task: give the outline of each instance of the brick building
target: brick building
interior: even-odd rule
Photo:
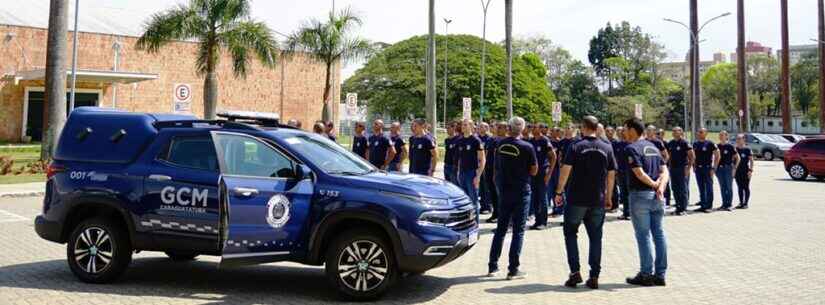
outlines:
[[[130,28],[123,33],[85,32],[82,25],[79,30],[78,45],[76,107],[92,105],[133,111],[163,113],[173,112],[175,87],[183,83],[191,88],[191,98],[188,104],[190,114],[203,116],[203,77],[196,73],[196,44],[192,42],[172,42],[155,55],[134,48],[140,28]],[[43,97],[46,53],[48,5],[45,10],[40,11],[35,21],[0,17],[0,141],[40,140],[43,121]],[[304,55],[295,56],[289,59],[279,59],[275,68],[266,68],[254,59],[248,67],[247,78],[234,78],[229,55],[223,52],[218,71],[218,109],[277,112],[285,119],[295,118],[301,120],[305,129],[321,116],[325,70],[324,65]],[[68,58],[71,63],[72,34],[70,30],[66,37],[69,43]],[[340,69],[336,69],[334,79],[340,79]],[[335,118],[339,107],[331,107]],[[71,68],[67,67],[68,79],[71,80]],[[341,92],[337,85],[332,92]]]

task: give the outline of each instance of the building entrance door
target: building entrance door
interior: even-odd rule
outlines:
[[[32,141],[42,141],[43,126],[44,96],[44,91],[29,91],[27,97],[28,101],[26,111],[26,124],[25,135],[31,137]],[[75,107],[92,106],[97,106],[99,103],[99,93],[85,93],[75,92]],[[71,111],[69,103],[71,93],[67,92],[67,115]]]

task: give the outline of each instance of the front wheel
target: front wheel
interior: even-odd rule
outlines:
[[[67,244],[67,259],[71,270],[81,281],[89,283],[108,283],[114,281],[126,270],[132,259],[132,247],[126,231],[120,226],[106,219],[98,218],[92,218],[84,221],[74,229]]]
[[[793,163],[788,170],[788,172],[790,176],[793,180],[795,180],[799,181],[807,179],[808,175],[808,171],[807,170],[803,165],[798,163]]]
[[[374,300],[382,296],[394,282],[397,277],[398,272],[390,243],[384,239],[380,233],[368,230],[349,230],[335,240],[327,250],[326,257],[326,274],[329,281],[343,297],[351,300],[360,301]]]
[[[774,153],[770,150],[767,150],[763,152],[763,159],[767,160],[768,161],[772,161],[776,158],[775,157]]]

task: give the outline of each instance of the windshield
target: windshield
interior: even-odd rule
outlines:
[[[761,140],[766,142],[777,143],[790,143],[788,140],[781,136],[777,135],[769,135],[763,134],[756,137],[760,139]]]
[[[309,162],[318,167],[327,174],[350,175],[361,175],[376,171],[374,167],[366,161],[323,136],[308,134],[295,134],[283,140],[289,145],[290,149],[305,157]]]

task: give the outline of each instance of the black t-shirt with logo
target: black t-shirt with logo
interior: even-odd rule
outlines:
[[[486,170],[492,170],[494,167],[495,154],[497,147],[497,143],[499,140],[499,138],[495,136],[488,136],[484,142],[485,152],[485,166]]]
[[[719,166],[733,166],[734,155],[737,153],[735,148],[732,144],[726,143],[722,143],[717,146],[720,153]]]
[[[549,161],[547,156],[548,152],[554,149],[550,140],[550,139],[545,136],[538,137],[533,137],[530,142],[533,145],[536,152],[537,162],[539,169],[549,166]]]
[[[498,147],[496,151],[495,165],[496,181],[501,184],[499,188],[505,196],[507,194],[520,193],[529,190],[531,180],[530,167],[536,165],[536,157],[534,149],[532,145],[526,141],[512,137],[507,137],[497,141]]]
[[[602,205],[604,201],[605,184],[608,172],[616,169],[617,165],[611,145],[600,139],[593,137],[585,137],[570,144],[564,157],[563,164],[572,166],[567,191],[567,203],[578,206],[595,207]]]
[[[409,172],[412,173],[424,175],[428,175],[431,168],[432,157],[432,149],[436,148],[436,144],[432,138],[427,135],[421,136],[411,136],[409,140],[409,157],[410,159]]]
[[[661,173],[659,168],[665,163],[660,151],[652,142],[645,140],[640,140],[629,145],[626,149],[627,160],[622,160],[627,163],[631,170],[639,167],[654,181],[658,179]],[[629,173],[628,188],[632,190],[643,191],[649,191],[653,190],[650,186],[644,183],[633,173]]]
[[[366,152],[368,148],[367,142],[367,138],[363,136],[354,136],[353,141],[352,147],[352,151],[357,155],[363,158],[367,157],[366,156]]]
[[[460,135],[451,137],[447,137],[444,141],[445,147],[445,154],[444,159],[445,165],[453,166],[457,166],[458,159],[456,142],[460,139]]]
[[[655,139],[651,139],[647,141],[651,142],[660,152],[665,151],[666,147],[665,143],[657,138]]]
[[[667,149],[670,155],[669,163],[671,167],[683,167],[688,165],[688,157],[689,151],[693,149],[689,143],[683,139],[674,139],[667,143]]]
[[[379,167],[383,166],[386,160],[387,154],[390,148],[393,144],[391,140],[386,135],[382,134],[374,134],[369,137],[368,141],[369,151],[369,160],[374,166]]]
[[[396,136],[391,136],[390,139],[391,140],[396,151],[396,154],[393,159],[392,162],[400,162],[401,154],[403,148],[406,144],[406,143],[400,135]]]
[[[462,136],[457,143],[458,151],[458,155],[460,170],[465,171],[478,169],[479,165],[478,151],[484,151],[484,145],[478,137],[474,135],[471,135],[466,137]]]
[[[751,149],[747,147],[741,148],[736,148],[737,153],[739,154],[740,160],[739,164],[736,170],[737,175],[741,175],[746,174],[749,170],[749,166],[750,160],[752,153]]]
[[[712,141],[706,140],[704,141],[697,141],[693,143],[693,146],[696,158],[696,167],[711,167],[713,160],[713,155],[717,148],[715,144]]]

